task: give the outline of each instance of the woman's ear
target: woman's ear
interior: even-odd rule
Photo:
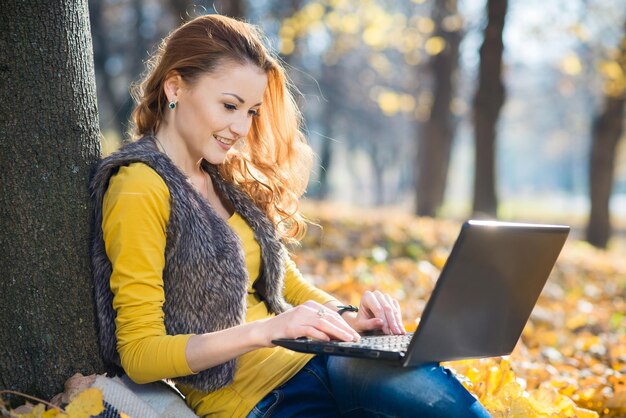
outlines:
[[[176,71],[171,71],[166,77],[164,83],[164,92],[169,103],[170,102],[177,102],[179,92],[182,88],[183,82],[181,75]]]

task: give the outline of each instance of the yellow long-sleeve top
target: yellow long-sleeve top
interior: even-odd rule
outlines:
[[[111,179],[103,201],[103,233],[107,255],[113,266],[110,284],[114,295],[113,306],[116,311],[116,326],[117,348],[124,369],[132,380],[142,383],[192,374],[185,355],[186,345],[191,335],[167,335],[164,324],[163,305],[165,301],[162,274],[165,264],[166,230],[170,213],[169,190],[161,177],[144,163],[134,163],[123,167]],[[239,357],[233,383],[215,392],[207,393],[181,385],[179,389],[186,397],[187,402],[199,416],[243,417],[270,391],[287,381],[303,367],[311,356],[276,347],[254,350]],[[284,298],[294,306],[310,300],[325,304],[335,298],[305,282],[292,260],[286,259],[286,268]],[[228,224],[242,240],[249,279],[258,277],[261,263],[260,248],[254,237],[253,232],[244,219],[236,213],[228,220]],[[251,279],[248,284],[246,322],[250,322],[272,316],[253,288]]]

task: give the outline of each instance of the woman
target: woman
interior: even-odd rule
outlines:
[[[361,331],[380,329],[388,334],[405,334],[397,301],[377,291],[364,293],[358,312],[337,313],[340,302],[304,281],[281,243],[298,238],[305,228],[298,210],[298,199],[306,186],[311,152],[300,130],[300,115],[291,96],[283,69],[262,45],[260,34],[251,25],[221,16],[202,16],[180,27],[167,37],[149,64],[147,76],[135,93],[137,104],[133,114],[135,133],[139,139],[102,161],[92,181],[96,227],[93,260],[101,351],[105,362],[139,383],[172,378],[198,415],[239,416],[404,416],[423,412],[422,416],[488,416],[484,409],[448,372],[434,364],[405,371],[351,360],[301,354],[271,345],[272,339],[305,337],[357,341]]]

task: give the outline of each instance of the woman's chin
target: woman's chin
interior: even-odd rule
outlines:
[[[229,151],[222,150],[220,149],[218,150],[213,149],[208,152],[204,152],[204,159],[211,164],[216,165],[222,164],[226,159],[228,152]]]

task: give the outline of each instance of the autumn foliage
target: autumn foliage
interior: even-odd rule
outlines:
[[[510,356],[447,363],[469,390],[477,396],[495,417],[626,417],[626,260],[617,252],[600,251],[576,239],[573,231],[550,277],[516,348]],[[328,206],[307,207],[310,216],[322,227],[311,227],[301,247],[294,249],[294,257],[302,272],[322,288],[353,304],[358,304],[362,291],[369,289],[379,289],[394,295],[401,303],[406,327],[413,330],[460,228],[459,222],[420,218],[383,210],[367,212]],[[408,304],[407,300],[420,302]]]
[[[41,402],[34,405],[29,403],[13,411],[8,411],[0,397],[0,412],[2,412],[2,416],[6,416],[25,418],[50,418],[55,417],[78,418],[87,418],[92,416],[96,416],[104,411],[104,404],[103,395],[100,389],[94,388],[88,388],[76,394],[64,408]],[[121,418],[128,418],[125,414]],[[0,391],[0,394],[4,394],[4,391]]]

